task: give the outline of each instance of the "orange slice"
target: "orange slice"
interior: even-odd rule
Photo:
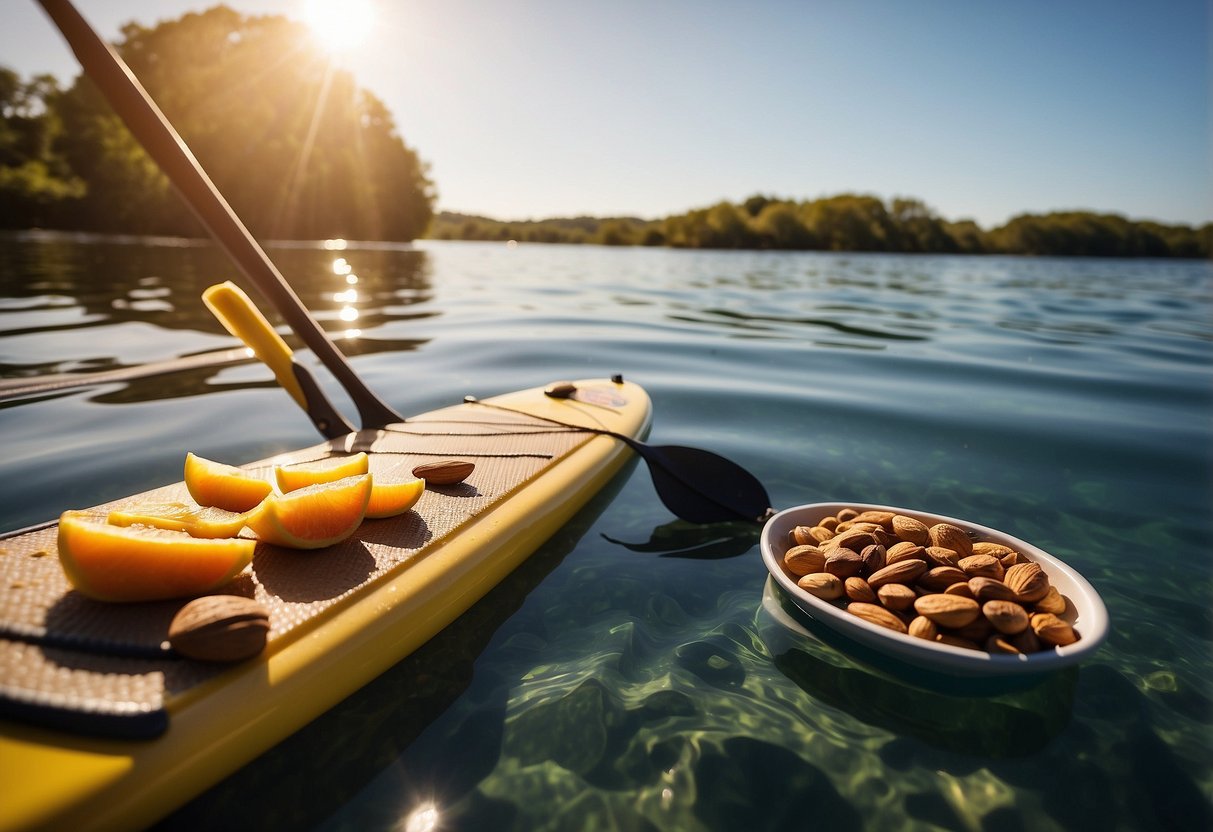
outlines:
[[[127,510],[110,511],[107,518],[108,523],[119,526],[141,525],[170,530],[183,531],[192,536],[202,538],[221,538],[236,537],[245,525],[246,514],[232,512],[214,507],[195,507],[179,502],[138,504]]]
[[[362,521],[372,492],[372,479],[369,473],[304,487],[282,495],[274,494],[266,498],[259,507],[248,515],[247,524],[263,541],[286,547],[305,549],[321,548],[335,544],[351,536]]]
[[[420,498],[425,488],[425,480],[418,478],[404,481],[389,483],[374,482],[369,502],[365,514],[366,518],[386,518],[402,514],[412,508]]]
[[[234,512],[245,512],[257,506],[272,490],[272,484],[240,468],[209,460],[188,452],[184,472],[186,486],[192,498],[201,506],[211,506]]]
[[[205,539],[192,537],[184,532],[144,527],[123,527],[105,524],[98,515],[69,511],[60,516],[58,531],[58,551],[60,563],[70,583],[84,595],[101,601],[124,602],[156,600],[201,595],[223,585],[245,568],[252,559],[255,541],[246,539]]]
[[[349,456],[338,456],[315,462],[289,466],[275,466],[275,477],[279,488],[284,494],[308,486],[330,482],[352,476],[356,476],[367,473],[369,469],[369,461],[366,453],[362,452]]]

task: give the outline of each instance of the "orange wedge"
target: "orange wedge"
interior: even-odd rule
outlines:
[[[111,511],[107,518],[108,523],[119,526],[141,525],[170,530],[183,531],[194,537],[205,538],[221,538],[236,537],[244,526],[246,518],[245,513],[237,513],[214,507],[197,507],[178,502],[138,504],[126,510]]]
[[[334,457],[316,462],[287,466],[275,466],[275,477],[279,488],[284,494],[308,486],[335,481],[343,478],[365,474],[369,471],[369,461],[366,453],[362,452],[353,455]]]
[[[278,479],[278,487],[281,492],[293,491],[322,483],[333,483],[337,480],[364,474],[370,470],[370,462],[365,454],[355,454],[351,456],[333,456],[318,462],[305,462],[301,465],[287,466],[278,466],[274,468],[274,479]]]
[[[191,496],[200,506],[211,506],[237,513],[247,511],[258,505],[272,490],[272,484],[240,468],[216,462],[188,453],[186,459],[184,471],[185,482]]]
[[[420,498],[425,488],[425,480],[418,478],[404,481],[389,483],[374,482],[369,502],[365,514],[366,518],[386,518],[402,514],[412,508]]]
[[[272,494],[247,516],[247,525],[264,541],[289,548],[312,549],[333,545],[351,536],[362,521],[372,492],[372,479],[369,473],[304,487],[282,495]]]
[[[156,600],[201,595],[223,585],[246,567],[252,559],[255,542],[247,539],[205,539],[192,537],[184,532],[144,527],[123,527],[105,524],[100,517],[82,512],[68,511],[61,516],[58,529],[58,551],[60,563],[70,583],[84,595],[101,601],[124,602]]]

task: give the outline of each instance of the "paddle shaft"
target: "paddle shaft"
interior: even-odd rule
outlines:
[[[37,0],[69,44],[87,75],[91,78],[146,151],[159,166],[218,244],[225,250],[246,277],[271,302],[292,329],[341,384],[358,409],[363,427],[377,427],[405,420],[378,397],[364,383],[304,305],[219,192],[187,146],[116,52],[100,38],[69,0]]]

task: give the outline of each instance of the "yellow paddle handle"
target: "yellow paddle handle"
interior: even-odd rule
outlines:
[[[258,358],[272,370],[278,382],[296,401],[303,409],[307,410],[307,400],[294,372],[291,349],[269,323],[245,292],[228,280],[223,283],[210,286],[202,294],[203,301],[225,328],[251,349]]]

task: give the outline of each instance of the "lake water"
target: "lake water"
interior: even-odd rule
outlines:
[[[765,483],[777,508],[818,501],[876,502],[965,518],[1027,539],[1081,571],[1103,596],[1113,622],[1109,641],[1083,666],[1014,692],[926,687],[896,676],[836,640],[818,638],[763,602],[767,581],[753,528],[733,524],[697,527],[674,521],[656,498],[644,467],[632,468],[487,598],[416,654],[167,820],[164,828],[427,829],[605,830],[918,829],[984,830],[1206,829],[1213,825],[1213,272],[1211,263],[736,252],[426,242],[414,246],[270,247],[271,255],[372,387],[404,414],[560,379],[622,374],[647,388],[656,406],[652,442],[708,447],[744,465]],[[183,452],[244,462],[317,441],[309,423],[259,364],[204,364],[184,372],[27,396],[1,405],[0,526],[8,530],[180,478]],[[236,275],[222,255],[204,244],[50,238],[0,240],[0,379],[129,367],[235,347],[198,301],[203,287]]]

